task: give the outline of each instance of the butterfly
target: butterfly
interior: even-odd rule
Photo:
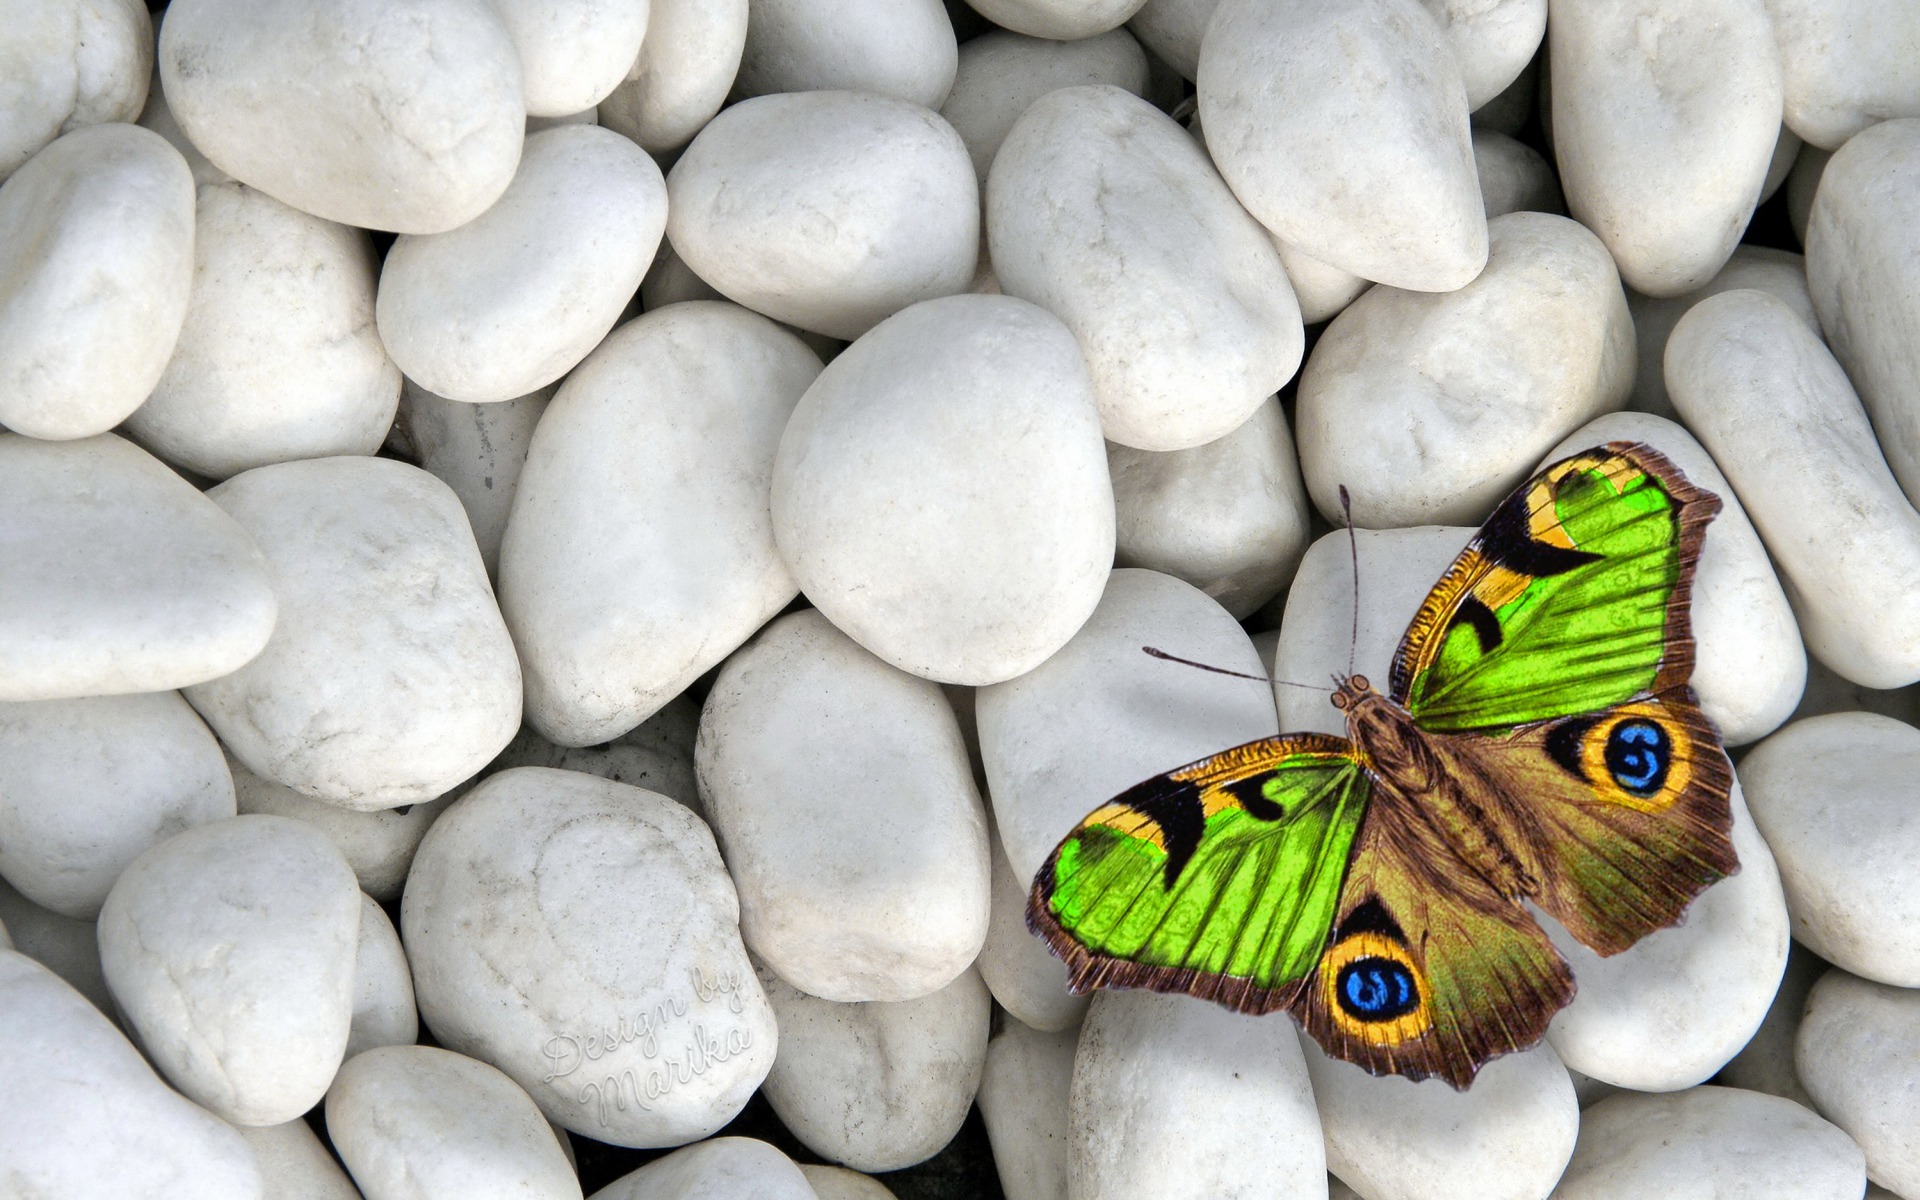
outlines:
[[[1534,1046],[1576,990],[1570,970],[1524,905],[1531,901],[1599,955],[1612,955],[1676,921],[1694,898],[1739,867],[1730,839],[1731,763],[1688,683],[1694,660],[1688,604],[1700,547],[1721,502],[1646,444],[1615,442],[1551,463],[1505,499],[1432,589],[1397,648],[1385,696],[1363,676],[1337,677],[1332,703],[1345,715],[1347,738],[1305,732],[1256,740],[1141,782],[1093,811],[1060,842],[1037,873],[1028,899],[1027,922],[1067,964],[1071,988],[1132,987],[1192,994],[1250,1014],[1287,1009],[1328,1054],[1378,1074],[1441,1078],[1463,1090],[1490,1058]]]

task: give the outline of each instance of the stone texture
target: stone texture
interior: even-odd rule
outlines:
[[[298,819],[317,828],[330,839],[353,869],[362,891],[380,902],[399,898],[414,854],[431,823],[463,789],[457,788],[441,797],[400,807],[363,811],[310,797],[290,787],[261,778],[228,753],[227,760],[239,813],[262,813]]]
[[[497,577],[500,544],[535,429],[557,388],[551,386],[508,400],[483,404],[470,404],[439,397],[407,379],[402,392],[399,413],[388,438],[389,446],[452,488],[466,512],[489,577]]]
[[[1890,118],[1920,116],[1920,11],[1906,5],[1878,3],[1874,0],[1766,0],[1784,69],[1785,123],[1815,148],[1832,151],[1869,125]]]
[[[1811,990],[1796,1041],[1796,1062],[1801,1080],[1819,1112],[1843,1129],[1866,1155],[1866,1174],[1876,1183],[1903,1196],[1920,1190],[1920,1107],[1914,1103],[1920,1092],[1920,992],[1864,980],[1835,968],[1822,977]]]
[[[1477,110],[1491,101],[1515,81],[1533,59],[1546,31],[1549,4],[1542,0],[1420,0],[1440,26],[1448,46],[1458,60],[1470,110]]]
[[[681,1148],[618,1179],[595,1192],[592,1200],[743,1200],[817,1200],[801,1168],[771,1144],[749,1137],[720,1137]]]
[[[623,80],[650,32],[650,0],[488,0],[510,37],[523,77],[525,111],[529,116],[558,117],[591,109]]]
[[[1027,929],[1025,917],[1031,879],[1014,875],[998,832],[990,830],[991,880],[991,904],[986,938],[975,965],[999,1005],[1018,1022],[1037,1031],[1053,1032],[1077,1028],[1083,1017],[1090,998],[1069,992],[1065,964],[1052,954],[1046,943]]]
[[[648,32],[626,76],[598,106],[599,123],[629,137],[651,153],[662,153],[680,148],[695,135],[720,108],[736,76],[745,43],[750,8],[749,0],[652,0]]]
[[[1303,321],[1309,325],[1325,322],[1339,313],[1371,285],[1370,281],[1321,262],[1275,238],[1274,243],[1286,268],[1302,312]]]
[[[1143,0],[968,0],[968,5],[997,25],[1021,34],[1064,41],[1088,38],[1118,27],[1142,7]]]
[[[398,934],[386,912],[372,898],[363,894],[354,971],[354,999],[345,1058],[349,1059],[362,1052],[382,1045],[412,1045],[418,1038],[418,1014],[407,960]]]
[[[146,99],[153,58],[153,22],[145,5],[137,0],[98,0],[75,4],[62,0],[33,0],[9,8],[7,26],[0,34],[0,78],[6,81],[0,92],[0,181],[4,179],[42,147],[63,133],[96,123],[134,120]]]
[[[945,102],[955,79],[958,49],[951,21],[939,0],[751,0],[745,43],[734,91],[744,97],[816,90],[843,90],[880,94],[936,110]]]
[[[1043,1034],[1015,1020],[1009,1020],[988,1044],[978,1100],[993,1151],[993,1158],[1006,1200],[1065,1200],[1068,1195],[1069,1109],[1078,1030]]]
[[[1009,130],[1034,101],[1058,88],[1106,84],[1139,96],[1147,89],[1149,69],[1145,52],[1125,30],[1113,30],[1076,41],[1056,41],[995,29],[969,40],[960,50],[953,86],[939,112],[964,141],[980,182],[984,188],[993,159]]]
[[[1192,80],[1197,76],[1201,44],[1206,25],[1218,4],[1218,0],[1147,0],[1128,21],[1128,28],[1141,44],[1185,79]]]
[[[276,1126],[236,1127],[253,1153],[264,1187],[264,1194],[274,1200],[361,1200],[361,1193],[304,1119],[296,1118]]]

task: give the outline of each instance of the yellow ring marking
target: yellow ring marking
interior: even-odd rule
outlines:
[[[1658,814],[1668,809],[1685,793],[1692,780],[1691,762],[1696,745],[1690,731],[1657,702],[1648,701],[1613,707],[1586,732],[1580,750],[1582,766],[1599,799],[1650,814]],[[1605,750],[1613,730],[1621,723],[1637,719],[1647,721],[1659,727],[1669,738],[1669,760],[1667,773],[1660,790],[1643,797],[1617,785],[1605,761]]]
[[[1319,985],[1323,1004],[1338,1028],[1349,1035],[1375,1045],[1397,1045],[1420,1036],[1432,1027],[1432,995],[1425,976],[1400,943],[1378,932],[1367,931],[1354,934],[1328,948],[1321,960]],[[1421,1000],[1416,1008],[1389,1021],[1369,1022],[1356,1019],[1342,1006],[1337,990],[1340,971],[1348,964],[1368,956],[1388,959],[1405,967],[1414,979]]]

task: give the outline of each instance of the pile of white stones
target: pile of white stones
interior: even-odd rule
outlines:
[[[871,1178],[939,1152],[978,1100],[1008,1197],[1635,1197],[1920,1195],[1920,396],[1920,5],[1874,0],[974,0],[975,14],[927,0],[176,0],[157,22],[137,0],[18,0],[0,18],[0,522],[0,922],[0,1192],[36,1197],[581,1197],[569,1137],[672,1152],[595,1193],[603,1199],[885,1197]],[[1735,840],[1743,866],[1671,928],[1606,961],[1561,938],[1580,990],[1539,1048],[1493,1062],[1469,1091],[1368,1076],[1302,1042],[1291,1022],[1143,992],[1077,997],[1021,919],[1026,880],[1082,814],[1137,779],[1276,730],[1341,729],[1321,694],[1246,684],[1144,657],[1141,647],[1309,683],[1354,662],[1377,679],[1418,600],[1500,496],[1547,458],[1617,437],[1648,441],[1722,498],[1695,585],[1699,695],[1739,759]],[[757,1091],[821,1167],[721,1131]],[[1805,256],[1738,242],[1757,205],[1781,187]],[[1360,529],[1358,618],[1344,533],[1308,540],[1346,484]],[[301,1118],[319,1105],[342,1170]]]

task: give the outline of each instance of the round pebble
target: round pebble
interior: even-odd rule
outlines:
[[[1536,149],[1505,134],[1476,126],[1472,133],[1476,170],[1487,219],[1518,211],[1535,211],[1564,216],[1566,206],[1554,168]]]
[[[437,396],[407,379],[389,442],[402,456],[450,486],[465,509],[489,577],[497,578],[500,545],[534,430],[556,390],[552,385],[506,401],[474,405]]]
[[[351,869],[325,836],[306,824],[277,816],[245,815],[197,827],[153,847],[126,869],[105,901],[98,925],[102,966],[115,1001],[150,1057],[176,1087],[217,1114],[238,1124],[271,1125],[294,1119],[318,1103],[340,1065],[350,1026],[361,899]]]
[[[773,472],[772,511],[776,543],[802,591],[833,623],[873,653],[903,670],[941,681],[980,686],[1028,672],[1066,642],[1093,611],[1113,557],[1113,498],[1087,369],[1069,330],[1043,309],[1010,297],[969,295],[927,302],[897,314],[837,357],[802,397],[781,438]]]
[[[1052,1032],[1073,1029],[1081,1023],[1090,997],[1069,992],[1065,964],[1050,951],[1046,943],[1028,930],[1025,917],[1031,878],[1015,876],[998,833],[990,830],[991,883],[989,919],[985,941],[974,965],[999,1005],[1017,1021],[1037,1031]]]
[[[362,1200],[352,1181],[305,1120],[297,1118],[279,1125],[236,1128],[253,1152],[267,1196],[280,1200]]]
[[[750,9],[749,0],[652,0],[647,33],[625,78],[598,105],[599,123],[629,137],[649,152],[664,153],[685,145],[721,107],[736,76],[744,48]]]
[[[936,110],[945,102],[955,79],[958,49],[949,15],[939,0],[752,0],[735,92],[746,97],[787,92],[842,90],[879,94]]]
[[[800,1169],[809,1186],[814,1190],[815,1200],[896,1200],[894,1193],[873,1177],[849,1169],[818,1164],[799,1164]]]
[[[1879,3],[1875,0],[1768,0],[1766,6],[1784,69],[1784,107],[1786,124],[1812,147],[1832,152],[1861,130],[1887,118],[1920,116],[1920,11],[1905,5]]]
[[[504,402],[549,385],[574,368],[612,329],[651,263],[666,223],[666,189],[660,171],[644,151],[618,133],[589,125],[564,125],[530,135],[512,183],[487,212],[453,231],[397,238],[382,267],[377,305],[379,335],[407,377],[437,395],[468,403]]]
[[[839,1002],[912,1000],[944,988],[979,955],[988,920],[989,870],[984,811],[972,777],[959,725],[938,685],[898,670],[870,655],[813,609],[777,619],[721,667],[703,708],[696,758],[702,801],[740,895],[742,936],[750,950],[789,983],[814,996]]]
[[[1017,1020],[1009,1020],[988,1044],[978,1100],[1003,1191],[1008,1200],[1063,1200],[1068,1196],[1069,1110],[1078,1030],[1048,1033],[1029,1028]]]
[[[757,1139],[745,1137],[719,1137],[684,1147],[625,1175],[592,1194],[592,1200],[736,1200],[817,1200],[801,1168],[775,1147]]]
[[[261,778],[228,753],[227,760],[239,813],[262,813],[293,818],[314,826],[329,838],[354,870],[361,890],[379,902],[399,898],[414,854],[431,823],[460,792],[460,788],[435,799],[395,808],[361,811],[310,797],[290,787]]]
[[[1076,41],[1055,41],[996,29],[969,40],[959,50],[957,74],[939,113],[963,139],[983,188],[995,155],[1010,129],[1036,99],[1059,88],[1100,84],[1118,87],[1138,97],[1147,89],[1149,74],[1147,57],[1133,37],[1121,28]]]
[[[1497,97],[1519,77],[1541,46],[1547,26],[1549,0],[1420,0],[1440,26],[1448,47],[1457,56],[1470,109],[1477,110]]]
[[[153,59],[153,24],[147,6],[137,0],[111,0],[82,4],[59,0],[32,0],[9,8],[6,28],[0,31],[0,77],[8,82],[0,102],[0,181],[4,179],[42,147],[63,133],[97,123],[134,120],[145,102]]]
[[[1089,38],[1118,27],[1142,7],[1143,0],[968,0],[969,6],[997,25],[1021,34],[1063,41]]]
[[[160,378],[180,332],[193,279],[194,206],[192,177],[180,155],[158,135],[135,125],[111,123],[88,126],[54,140],[0,185],[0,400],[0,422],[17,433],[62,441],[106,432],[138,407]]]
[[[616,1146],[676,1146],[710,1135],[738,1114],[773,1063],[777,1036],[774,1018],[739,939],[737,895],[706,826],[683,806],[657,794],[576,772],[528,767],[493,774],[437,820],[417,854],[402,905],[401,929],[422,1017],[438,1043],[498,1067],[526,1089],[549,1119],[573,1132]]]
[[[256,774],[318,798],[365,811],[435,799],[476,772],[513,737],[520,721],[520,670],[462,508],[450,489],[423,471],[391,460],[344,456],[264,466],[233,477],[209,495],[255,537],[267,556],[281,604],[281,618],[268,647],[242,669],[188,690],[188,698],[238,759]]]
[[[1205,27],[1220,0],[1148,0],[1130,17],[1127,27],[1145,48],[1187,80],[1196,79],[1201,45]]]
[[[1916,1080],[1920,1080],[1920,991],[1864,980],[1837,969],[1829,971],[1812,988],[1796,1040],[1796,1062],[1801,1080],[1820,1113],[1841,1127],[1866,1155],[1866,1173],[1871,1180],[1903,1196],[1920,1190],[1920,1106],[1915,1106]]]
[[[409,967],[399,935],[384,909],[370,897],[363,894],[354,970],[354,996],[345,1058],[349,1059],[366,1050],[389,1045],[412,1046],[418,1039],[418,1014]]]
[[[813,91],[756,97],[732,106],[706,125],[670,171],[667,233],[676,251],[697,274],[729,298],[768,316],[813,331],[850,339],[916,301],[961,292],[974,272],[980,229],[978,187],[963,142],[934,111],[892,97],[846,91]]]
[[[523,73],[524,105],[528,116],[559,117],[591,109],[624,79],[650,32],[650,0],[488,0],[507,31]]]

